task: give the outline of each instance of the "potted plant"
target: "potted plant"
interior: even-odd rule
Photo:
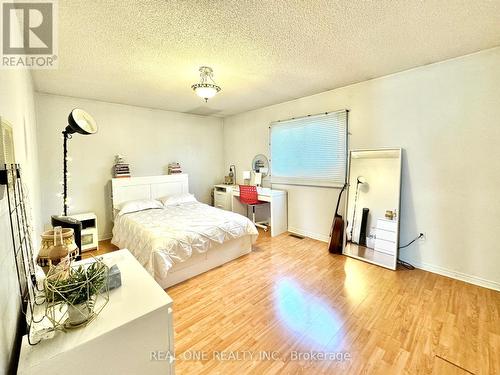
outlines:
[[[67,307],[68,320],[67,323],[71,326],[78,326],[90,320],[93,314],[95,298],[99,293],[103,292],[106,285],[108,271],[108,267],[100,261],[96,261],[88,266],[82,265],[76,267],[72,267],[65,272],[55,272],[48,275],[45,282],[46,286],[46,301],[49,306],[52,305],[61,304],[60,310],[65,303]]]

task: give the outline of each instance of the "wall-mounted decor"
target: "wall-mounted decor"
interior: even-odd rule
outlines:
[[[20,295],[20,308],[26,319],[26,326],[22,328],[27,334],[29,344],[33,345],[39,342],[39,339],[33,339],[32,332],[33,325],[38,322],[35,317],[35,313],[39,305],[36,299],[43,292],[43,288],[37,281],[37,272],[34,260],[31,220],[27,202],[28,193],[22,180],[22,174],[21,167],[17,164],[4,164],[4,169],[0,169],[0,186],[4,187],[10,225],[11,236]]]
[[[15,164],[15,157],[14,150],[13,135],[12,126],[4,119],[0,116],[0,170],[4,170],[6,164]],[[6,185],[0,184],[0,201],[5,197],[5,191]]]

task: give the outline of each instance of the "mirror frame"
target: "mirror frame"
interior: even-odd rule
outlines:
[[[252,160],[251,169],[254,173],[255,171],[254,166],[256,161],[260,159],[260,160],[264,160],[266,167],[267,165],[268,172],[264,174],[263,172],[262,174],[262,178],[264,178],[270,175],[270,165],[269,160],[266,155],[262,154],[256,154]]]
[[[389,269],[396,270],[399,257],[399,249],[401,214],[401,199],[402,177],[402,170],[403,148],[391,147],[389,148],[359,149],[349,150],[347,169],[347,185],[346,198],[344,202],[344,226],[343,241],[342,254],[344,255]],[[399,163],[398,186],[399,186],[397,198],[398,204],[397,208],[398,210],[398,216],[396,238],[397,247],[394,259],[393,267],[388,267],[388,266],[372,260],[354,255],[346,253],[345,250],[347,243],[347,217],[349,197],[349,187],[352,153],[355,152],[369,152],[371,151],[397,151],[399,154]]]

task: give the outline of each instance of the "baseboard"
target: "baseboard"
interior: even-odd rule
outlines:
[[[98,237],[99,235],[99,241],[108,240],[112,238],[112,234],[110,233],[106,234],[102,234],[104,235],[99,234]]]
[[[404,258],[403,260],[410,263],[417,268],[430,272],[445,276],[468,283],[476,285],[490,289],[500,291],[500,282],[493,281],[485,279],[480,277],[474,276],[457,271],[423,262],[409,258]]]
[[[405,258],[404,260],[410,263],[417,268],[451,278],[497,291],[500,291],[500,282],[488,280],[480,277],[467,274],[457,271],[409,258]],[[288,232],[311,238],[324,242],[329,242],[329,236],[322,234],[306,231],[291,227],[289,227]]]
[[[328,243],[330,238],[329,235],[326,235],[318,233],[307,231],[306,231],[291,227],[288,227],[288,232],[307,237],[324,242]]]

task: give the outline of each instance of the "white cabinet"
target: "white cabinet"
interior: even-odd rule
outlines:
[[[384,253],[392,255],[397,255],[397,221],[390,220],[382,218],[379,218],[377,221],[375,246],[374,250]]]
[[[120,250],[102,256],[107,264],[117,264],[121,272],[122,286],[109,292],[109,302],[97,317],[87,326],[65,332],[57,332],[54,338],[43,341],[33,347],[28,344],[26,336],[23,337],[19,363],[18,374],[82,375],[97,374],[110,374],[173,375],[175,358],[174,353],[174,336],[172,316],[172,299],[161,288],[128,250]]]
[[[231,211],[232,209],[232,192],[235,186],[231,185],[225,185],[221,184],[214,186],[214,206],[221,209]]]

